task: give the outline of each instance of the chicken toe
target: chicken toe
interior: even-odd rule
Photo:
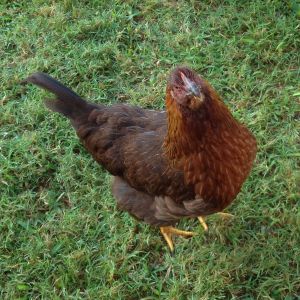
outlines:
[[[225,219],[230,218],[235,216],[233,215],[228,213],[222,212],[218,212],[217,214],[223,218]]]
[[[171,226],[166,226],[164,227],[160,227],[160,230],[167,243],[169,247],[171,252],[175,251],[174,250],[174,245],[172,239],[172,235],[176,235],[184,237],[191,237],[195,235],[196,235],[196,233],[187,231],[180,230],[175,228]]]
[[[205,217],[199,216],[198,219],[200,223],[204,229],[204,231],[207,231],[208,229],[208,227],[205,221]]]

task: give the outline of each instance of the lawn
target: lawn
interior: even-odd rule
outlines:
[[[34,1],[0,1],[0,33],[0,82],[0,299],[219,299],[300,299],[300,218],[297,161],[299,157],[298,139],[299,129],[299,97],[300,27],[296,1],[195,1],[163,1],[159,0],[97,1]],[[111,176],[95,163],[80,144],[68,121],[59,115],[48,111],[41,102],[49,94],[33,86],[23,87],[18,83],[34,71],[44,71],[59,79],[84,97],[98,103],[126,102],[148,108],[163,109],[166,79],[172,67],[183,64],[192,67],[212,83],[237,118],[245,123],[257,137],[259,149],[255,166],[237,199],[226,211],[236,216],[226,221],[217,216],[208,217],[209,233],[204,233],[196,220],[183,220],[177,227],[198,232],[198,236],[191,239],[176,239],[176,251],[172,256],[158,230],[137,222],[127,214],[117,210],[110,189]]]

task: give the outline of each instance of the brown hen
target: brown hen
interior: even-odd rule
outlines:
[[[31,82],[55,94],[57,99],[46,100],[46,105],[52,110],[60,113],[69,118],[81,141],[93,158],[114,176],[112,190],[119,207],[140,220],[154,226],[159,226],[172,252],[173,248],[171,235],[191,236],[195,233],[178,230],[172,227],[182,217],[198,217],[203,226],[206,227],[203,217],[210,214],[220,212],[232,202],[239,192],[251,169],[256,153],[256,140],[249,130],[235,119],[210,84],[188,67],[179,67],[172,72],[167,83],[166,96],[166,104],[167,112],[149,110],[123,104],[109,106],[89,103],[48,75],[41,73],[36,73],[27,78],[24,82]]]

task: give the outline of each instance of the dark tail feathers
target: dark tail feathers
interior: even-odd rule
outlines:
[[[58,97],[55,99],[45,100],[45,105],[53,111],[58,112],[71,119],[75,119],[89,111],[90,111],[91,107],[89,104],[74,92],[50,76],[44,73],[39,72],[33,74],[23,81],[21,82],[24,84],[29,83],[29,82],[39,86],[55,94]]]

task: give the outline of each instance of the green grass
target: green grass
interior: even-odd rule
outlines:
[[[0,299],[288,299],[300,299],[300,221],[298,184],[300,176],[297,170],[299,117],[299,72],[300,26],[295,7],[297,1],[242,1],[163,1],[159,0],[133,1],[48,1],[2,1],[0,9],[0,53],[1,59],[0,82]],[[127,102],[145,107],[162,108],[167,75],[173,67],[184,63],[194,68],[214,85],[237,118],[247,124],[257,137],[259,148],[256,164],[242,191],[228,211],[237,217],[227,222],[214,215],[208,219],[210,230],[205,235],[196,220],[183,220],[178,227],[200,232],[198,236],[188,240],[176,238],[176,253],[171,256],[157,229],[138,223],[125,213],[118,212],[110,190],[110,175],[94,162],[79,143],[75,134],[67,120],[46,110],[41,100],[48,94],[32,86],[24,88],[18,82],[36,70],[50,73],[85,97],[97,103]]]

